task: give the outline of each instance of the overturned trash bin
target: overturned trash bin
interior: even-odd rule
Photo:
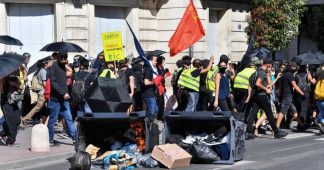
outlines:
[[[158,144],[159,140],[158,131],[158,126],[152,122],[148,121],[145,117],[144,111],[131,113],[121,112],[108,113],[106,112],[96,112],[90,113],[78,112],[78,115],[77,119],[78,123],[77,128],[77,134],[75,146],[75,151],[84,151],[89,144],[91,144],[100,148],[101,153],[108,151],[122,149],[122,145],[126,143],[130,143],[137,144],[137,146],[141,152],[147,153],[152,151],[154,146]]]
[[[175,143],[187,150],[189,153],[193,155],[193,160],[202,160],[198,158],[206,158],[211,162],[194,162],[197,163],[209,163],[232,164],[236,161],[243,159],[245,151],[245,125],[236,113],[228,112],[178,112],[175,111],[171,112],[166,112],[164,117],[165,123],[163,139],[163,143]],[[211,149],[209,155],[215,155],[215,160],[199,152],[208,150]],[[215,153],[219,154],[216,157]]]

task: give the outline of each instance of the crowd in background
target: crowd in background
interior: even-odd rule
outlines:
[[[286,136],[287,132],[282,130],[292,119],[298,122],[297,131],[304,131],[312,125],[317,125],[321,134],[324,133],[324,99],[321,95],[321,89],[317,89],[324,79],[324,65],[299,65],[293,62],[273,62],[271,58],[251,58],[249,64],[246,68],[239,70],[235,63],[229,63],[229,58],[225,55],[220,56],[219,63],[214,63],[214,56],[207,60],[193,59],[189,56],[185,56],[180,60],[176,62],[177,69],[171,74],[169,70],[164,67],[165,60],[163,56],[151,54],[146,56],[150,65],[144,65],[140,58],[115,62],[105,62],[103,53],[98,54],[97,58],[91,61],[80,55],[75,55],[73,63],[68,63],[67,53],[54,53],[50,56],[38,61],[36,71],[30,81],[32,85],[27,85],[28,79],[28,60],[31,54],[24,54],[28,59],[15,72],[1,80],[1,108],[4,114],[0,121],[0,130],[1,142],[9,146],[20,146],[16,143],[17,129],[40,123],[48,125],[50,146],[58,146],[54,139],[54,127],[57,121],[61,121],[64,127],[58,135],[62,137],[71,138],[75,143],[76,129],[74,123],[78,111],[92,112],[84,96],[93,83],[98,78],[122,79],[130,98],[134,101],[128,112],[146,110],[147,116],[152,121],[156,119],[162,121],[166,105],[170,104],[169,100],[176,97],[177,105],[171,105],[169,110],[192,112],[192,114],[200,114],[195,111],[227,111],[238,112],[244,115],[247,126],[246,139],[252,139],[259,136],[270,126],[275,138],[280,138]],[[171,75],[172,96],[166,96],[165,79]],[[30,97],[30,91],[37,95],[37,100],[32,107]]]

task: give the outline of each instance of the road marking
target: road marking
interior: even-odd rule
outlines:
[[[315,139],[313,140],[324,141],[324,138],[317,138],[319,139]]]
[[[237,162],[236,162],[232,165],[223,165],[219,167],[214,167],[213,165],[213,170],[219,170],[227,168],[235,168],[237,166],[241,166],[253,163],[257,162],[256,161],[252,161],[242,160]]]
[[[311,136],[315,136],[314,135],[313,133],[295,133],[293,134],[289,134],[285,137],[283,138],[286,139],[293,139],[305,137]]]

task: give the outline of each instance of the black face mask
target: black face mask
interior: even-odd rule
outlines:
[[[296,69],[290,69],[291,74],[292,73],[294,73],[298,70]]]
[[[219,72],[221,73],[225,73],[225,72],[227,68],[219,68]]]

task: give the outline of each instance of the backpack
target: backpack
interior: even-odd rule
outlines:
[[[307,74],[304,74],[306,75],[302,77],[298,74],[297,73],[296,77],[298,81],[297,80],[297,84],[302,91],[304,92],[308,92],[309,90],[309,84],[307,80]]]
[[[255,86],[257,79],[258,75],[258,71],[255,71],[249,78],[249,84],[252,89],[256,89],[256,86]]]
[[[45,89],[44,93],[44,97],[46,101],[49,101],[50,97],[51,85],[49,77],[46,81],[45,88],[43,89]]]
[[[324,100],[324,79],[320,79],[316,84],[315,90],[314,93],[314,98],[317,100]]]
[[[255,85],[257,80],[258,74],[258,70],[254,72],[249,78],[249,86],[250,86],[252,90],[251,95],[252,97],[256,95],[257,89],[256,85]]]
[[[92,73],[88,73],[83,79],[76,79],[73,85],[72,86],[72,91],[71,93],[73,101],[77,103],[83,103],[84,99],[85,91],[85,81],[91,74]]]
[[[31,89],[36,92],[38,92],[44,89],[43,83],[39,80],[38,76],[38,72],[34,74],[32,78],[31,85]]]

